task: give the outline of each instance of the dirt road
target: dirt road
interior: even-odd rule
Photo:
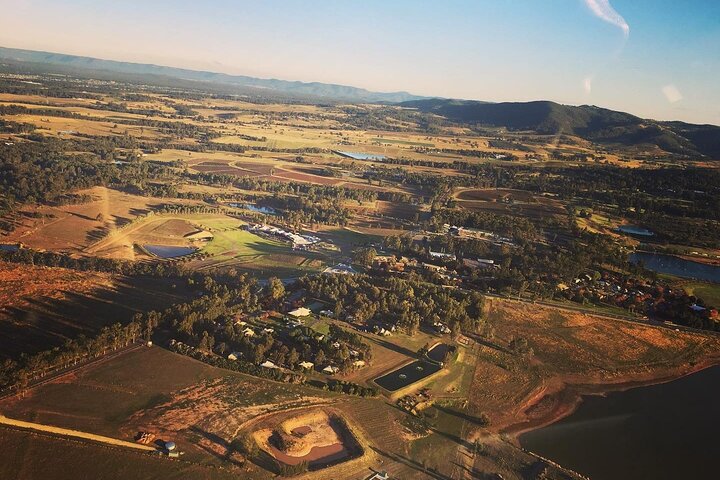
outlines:
[[[27,422],[13,419],[0,415],[0,424],[50,433],[58,435],[84,439],[102,443],[110,445],[136,449],[151,452],[157,450],[154,447],[121,440],[80,431],[67,429],[53,426]]]

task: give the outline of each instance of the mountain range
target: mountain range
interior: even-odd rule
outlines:
[[[245,76],[170,67],[151,64],[142,64],[55,53],[0,47],[0,58],[9,60],[56,65],[129,74],[162,76],[207,83],[216,83],[233,86],[266,89],[298,96],[309,96],[354,102],[382,102],[393,103],[425,98],[405,92],[374,92],[360,88],[335,84],[267,79]]]
[[[356,87],[333,84],[280,80],[185,69],[149,64],[141,64],[54,53],[0,47],[0,59],[54,66],[73,71],[84,70],[138,76],[151,76],[156,79],[175,79],[200,86],[217,85],[259,92],[272,92],[298,97],[310,97],[314,99],[364,103],[387,103],[442,116],[453,122],[469,125],[501,127],[517,131],[531,131],[541,134],[561,134],[574,135],[599,144],[647,147],[656,147],[665,152],[693,157],[720,159],[720,127],[712,125],[699,125],[676,121],[659,121],[641,118],[631,114],[589,105],[573,106],[544,101],[493,103],[489,102],[422,97],[405,92],[375,92]]]
[[[694,157],[707,157],[720,160],[720,127],[712,125],[699,125],[676,121],[659,121],[641,118],[631,114],[589,105],[571,106],[548,101],[491,103],[476,101],[437,99],[427,99],[402,102],[401,106],[439,115],[457,123],[493,127],[504,127],[510,130],[556,135],[561,134],[574,135],[599,144],[633,146],[654,146],[666,152]]]

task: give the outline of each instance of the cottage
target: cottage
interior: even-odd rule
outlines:
[[[304,361],[299,363],[299,366],[304,369],[309,370],[314,368],[314,363],[306,361]]]
[[[353,366],[357,368],[360,368],[365,366],[366,364],[367,363],[363,360],[357,360],[353,362]]]
[[[271,369],[279,369],[279,367],[271,361],[268,360],[260,364],[261,367]]]
[[[251,337],[255,336],[255,334],[254,330],[248,327],[242,332],[245,337]]]
[[[321,371],[324,373],[330,375],[336,374],[339,370],[339,368],[334,366],[327,366]]]

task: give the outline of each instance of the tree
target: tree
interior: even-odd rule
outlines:
[[[353,262],[359,265],[366,266],[370,266],[377,254],[376,250],[371,247],[363,247],[355,250],[353,258]]]
[[[324,363],[326,359],[325,352],[321,349],[319,349],[315,356],[315,362],[318,366],[322,366]]]
[[[268,283],[265,290],[268,296],[271,300],[274,305],[279,304],[279,301],[284,297],[285,293],[285,287],[282,281],[276,277],[272,277],[268,279]]]

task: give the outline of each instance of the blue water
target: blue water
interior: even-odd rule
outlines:
[[[361,153],[351,152],[337,151],[336,153],[340,154],[340,155],[344,156],[358,160],[374,160],[378,161],[385,160],[387,157],[383,155],[375,154]]]
[[[587,396],[573,414],[549,426],[520,435],[519,441],[523,447],[596,480],[637,480],[642,479],[665,480],[707,480],[719,478],[717,464],[720,454],[720,444],[717,437],[720,424],[720,410],[717,406],[717,400],[720,396],[720,366],[716,366],[668,383],[611,393],[606,396]]]
[[[158,257],[163,258],[174,258],[183,256],[188,255],[195,252],[197,249],[193,247],[172,246],[152,245],[143,245],[143,248],[152,254]]]
[[[716,283],[720,283],[720,267],[691,261],[675,256],[662,254],[641,252],[631,253],[629,259],[631,263],[636,263],[641,262],[646,269],[660,273],[673,275],[684,278],[688,278],[712,282]]]
[[[633,235],[644,236],[654,236],[654,232],[644,228],[630,225],[622,225],[617,227],[617,231]]]
[[[244,208],[251,211],[271,215],[277,215],[277,211],[271,207],[259,206],[253,204],[249,204],[229,203],[230,206],[237,208]]]

